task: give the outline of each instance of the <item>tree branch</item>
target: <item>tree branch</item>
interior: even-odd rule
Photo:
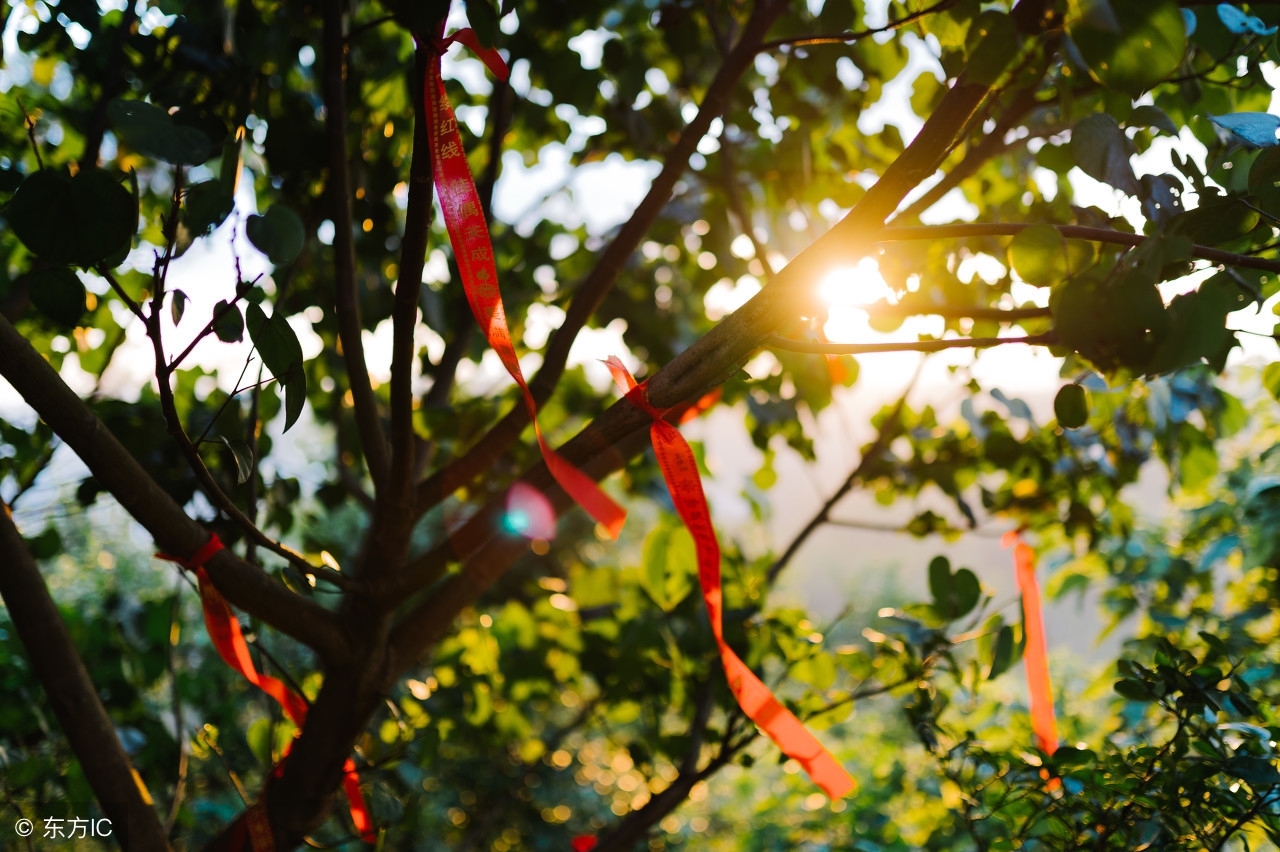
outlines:
[[[830,513],[835,507],[865,475],[868,469],[890,445],[900,432],[901,424],[901,415],[911,391],[919,378],[920,366],[916,370],[906,388],[880,424],[875,439],[863,449],[859,462],[842,483],[788,545],[784,551],[769,568],[766,575],[766,584],[771,587],[785,568],[807,540],[817,529],[829,520]]]
[[[323,34],[325,125],[329,176],[326,188],[335,229],[333,244],[336,297],[335,302],[341,347],[355,410],[355,417],[365,459],[377,491],[384,486],[389,470],[388,450],[364,357],[353,231],[353,219],[347,145],[346,55],[347,47],[343,32],[344,16],[342,0],[325,0]]]
[[[630,219],[624,224],[574,294],[561,327],[553,333],[546,348],[542,366],[529,385],[538,406],[545,403],[562,377],[570,350],[577,335],[598,308],[625,265],[666,204],[676,183],[687,168],[689,159],[715,119],[725,111],[732,92],[744,72],[751,67],[763,36],[787,5],[779,0],[762,0],[756,4],[740,38],[711,83],[695,118],[686,126],[664,160],[663,169]],[[517,439],[530,421],[526,407],[517,404],[480,440],[456,460],[418,485],[419,511],[425,511],[490,468]]]
[[[166,835],[154,809],[144,800],[132,766],[36,564],[12,520],[7,505],[0,505],[0,593],[32,667],[101,807],[129,850],[170,850]]]
[[[414,400],[411,385],[415,351],[414,336],[418,318],[418,305],[432,213],[433,179],[429,132],[421,88],[427,64],[431,60],[429,48],[419,46],[414,53],[414,85],[410,85],[410,91],[419,93],[413,99],[414,117],[412,150],[404,236],[392,312],[393,331],[390,395],[391,413],[390,433],[391,455],[387,490],[390,499],[407,513],[411,510],[416,444],[412,421]]]
[[[1035,88],[1029,88],[1020,91],[1000,117],[991,133],[983,135],[979,143],[970,146],[959,163],[944,175],[942,179],[894,217],[892,221],[916,219],[993,157],[1017,145],[1025,144],[1032,136],[1023,137],[1011,144],[1005,144],[1005,135],[1019,120],[1037,104]]]
[[[82,460],[101,484],[153,537],[162,550],[179,555],[195,553],[208,540],[209,532],[186,514],[148,474],[99,419],[9,322],[0,316],[0,376],[4,377],[36,412]],[[212,580],[228,602],[314,649],[323,659],[340,660],[350,652],[333,615],[319,605],[295,595],[256,566],[223,549],[206,566]]]
[[[964,338],[906,342],[868,343],[835,343],[797,340],[771,335],[765,339],[765,347],[810,354],[833,355],[851,355],[893,352],[934,352],[955,348],[989,348],[1006,344],[1051,345],[1057,341],[1056,334],[1050,333],[1020,337],[1000,338]]]
[[[875,238],[876,242],[928,240],[998,236],[1014,236],[1028,228],[1042,226],[1034,223],[973,223],[935,226],[892,227],[881,229]],[[1056,224],[1052,226],[1067,239],[1079,239],[1136,248],[1147,240],[1147,236],[1100,228]],[[1195,244],[1191,251],[1191,256],[1216,263],[1276,273],[1280,273],[1280,260],[1269,260],[1245,254],[1234,253]]]
[[[929,15],[954,6],[958,0],[940,0],[932,5],[898,19],[890,21],[883,26],[859,31],[849,31],[833,34],[819,34],[800,36],[766,42],[759,47],[759,52],[763,53],[785,47],[799,47],[850,43],[864,38],[891,31],[913,23]]]

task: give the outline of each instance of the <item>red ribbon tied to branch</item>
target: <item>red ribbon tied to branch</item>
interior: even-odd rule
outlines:
[[[165,553],[156,553],[157,558],[176,563],[197,576],[206,629],[219,655],[227,665],[276,701],[299,731],[304,727],[308,707],[304,699],[280,680],[257,671],[235,614],[209,578],[204,566],[224,546],[216,534],[211,534],[207,542],[189,559]],[[242,816],[234,830],[231,849],[258,852],[273,852],[275,843],[266,817],[264,801],[259,801]],[[354,826],[363,839],[369,842],[374,840],[373,825],[361,792],[354,762],[348,757],[343,768],[343,786]],[[273,770],[273,777],[279,776],[282,763]]]
[[[709,514],[709,510],[692,450],[678,430],[663,419],[666,412],[655,409],[649,402],[646,383],[638,385],[625,366],[614,356],[605,362],[626,399],[653,419],[651,434],[654,449],[677,512],[688,529],[695,543],[701,590],[731,691],[746,715],[777,744],[784,754],[800,763],[812,780],[832,799],[842,798],[855,788],[855,781],[794,714],[784,706],[737,655],[724,639],[719,545]]]
[[[526,382],[512,342],[499,287],[487,223],[467,161],[455,117],[441,77],[441,55],[453,41],[466,45],[499,79],[506,81],[510,72],[497,50],[481,46],[471,28],[459,30],[447,39],[439,37],[430,42],[436,54],[428,60],[423,89],[434,182],[468,303],[488,342],[519,387],[533,423],[536,439],[549,471],[562,488],[616,539],[627,513],[607,496],[592,479],[556,452],[546,440],[537,424],[537,406]],[[437,35],[443,36],[443,20]]]
[[[1021,540],[1016,530],[1004,534],[1001,543],[1004,548],[1013,547],[1016,578],[1021,592],[1025,634],[1024,662],[1030,697],[1029,705],[1035,745],[1046,754],[1053,754],[1058,745],[1058,736],[1047,657],[1047,648],[1039,587],[1035,572],[1035,557],[1033,549]]]

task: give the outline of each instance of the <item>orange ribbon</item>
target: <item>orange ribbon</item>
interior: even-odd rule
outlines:
[[[1032,726],[1036,746],[1046,754],[1052,755],[1058,747],[1058,736],[1047,656],[1047,648],[1039,587],[1035,572],[1035,558],[1033,549],[1022,541],[1017,532],[1012,531],[1002,536],[1002,546],[1006,548],[1012,546],[1017,580],[1021,592],[1025,635],[1024,661],[1030,697],[1029,703]]]
[[[235,614],[210,580],[204,566],[224,546],[216,534],[211,534],[209,540],[190,558],[186,559],[165,553],[156,553],[157,557],[180,565],[197,577],[207,632],[220,656],[227,665],[276,701],[300,732],[305,722],[308,707],[304,699],[280,680],[257,671]],[[241,839],[231,849],[250,849],[254,852],[273,852],[274,845],[263,802],[259,802],[241,817],[243,830],[233,830]],[[360,790],[354,761],[348,758],[343,767],[343,786],[349,805],[350,815],[357,831],[364,840],[372,842],[374,838],[372,821]],[[274,768],[273,777],[279,776],[283,763]]]
[[[537,405],[527,385],[512,342],[499,289],[488,228],[466,157],[456,120],[442,80],[440,59],[444,50],[456,40],[471,49],[499,79],[507,80],[508,69],[496,49],[482,47],[470,27],[454,33],[451,37],[434,39],[435,54],[427,63],[424,92],[434,182],[468,303],[488,342],[519,387],[533,423],[536,439],[549,471],[562,488],[616,539],[627,514],[589,477],[555,451],[546,440],[537,424]],[[443,20],[437,35],[443,36]]]
[[[812,780],[832,799],[842,798],[855,788],[855,781],[803,724],[772,693],[728,645],[723,636],[723,606],[720,566],[720,551],[692,450],[678,430],[663,419],[666,412],[657,410],[650,404],[645,383],[638,385],[624,365],[614,356],[605,362],[626,399],[653,419],[651,434],[653,446],[677,512],[688,529],[695,543],[701,589],[730,689],[745,714],[776,743],[784,754],[800,763]]]

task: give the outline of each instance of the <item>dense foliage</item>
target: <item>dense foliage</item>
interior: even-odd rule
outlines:
[[[17,817],[96,800],[139,849],[229,848],[248,804],[261,802],[278,846],[361,844],[337,791],[351,756],[383,849],[464,849],[1222,849],[1280,843],[1277,697],[1280,481],[1270,300],[1280,289],[1280,118],[1270,114],[1280,12],[1274,5],[1153,0],[707,0],[380,2],[252,0],[14,0],[6,5],[0,97],[0,374],[23,400],[0,409],[0,593],[0,838]],[[746,433],[762,461],[742,490],[757,525],[769,519],[782,457],[817,463],[818,414],[866,383],[878,351],[953,351],[948,394],[922,383],[876,413],[844,484],[790,542],[721,529],[727,640],[858,778],[857,793],[830,803],[744,717],[726,683],[700,593],[693,541],[673,511],[640,410],[614,396],[593,356],[621,355],[658,405]],[[1054,669],[1063,746],[1051,753],[1034,748],[1017,664],[1025,642],[1021,612],[945,557],[901,567],[929,588],[929,601],[855,599],[827,624],[771,594],[852,490],[909,510],[902,532],[937,544],[993,528],[1018,529],[1038,549],[1049,595],[1097,597],[1124,650],[1100,675],[1078,662]],[[466,50],[451,47],[442,63],[491,235],[507,318],[548,438],[632,512],[617,542],[567,499],[543,466],[525,407],[477,327],[433,192],[422,88],[444,15],[505,55],[512,78],[498,81]],[[228,547],[206,565],[214,586],[241,613],[255,666],[306,696],[311,708],[302,732],[213,651],[191,575],[152,553],[193,554],[213,531]],[[1049,420],[980,369],[995,347],[1041,347],[1061,361]],[[844,337],[852,277],[833,298],[824,278],[872,257],[885,285],[856,341]],[[1136,512],[1134,483],[1154,468],[1168,472],[1169,512]],[[559,515],[553,535],[529,519],[549,506]],[[1243,358],[1240,334],[1265,339]]]

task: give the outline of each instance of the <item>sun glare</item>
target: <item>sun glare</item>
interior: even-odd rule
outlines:
[[[867,313],[863,307],[892,297],[893,293],[880,275],[876,261],[870,258],[864,258],[855,266],[838,267],[832,270],[824,277],[819,286],[819,296],[828,306],[828,318],[823,330],[828,340],[835,342],[865,342],[878,335],[869,328]]]
[[[829,305],[867,305],[892,296],[892,292],[880,275],[876,261],[871,258],[864,258],[855,266],[838,267],[830,271],[824,278],[819,287],[820,297]]]

